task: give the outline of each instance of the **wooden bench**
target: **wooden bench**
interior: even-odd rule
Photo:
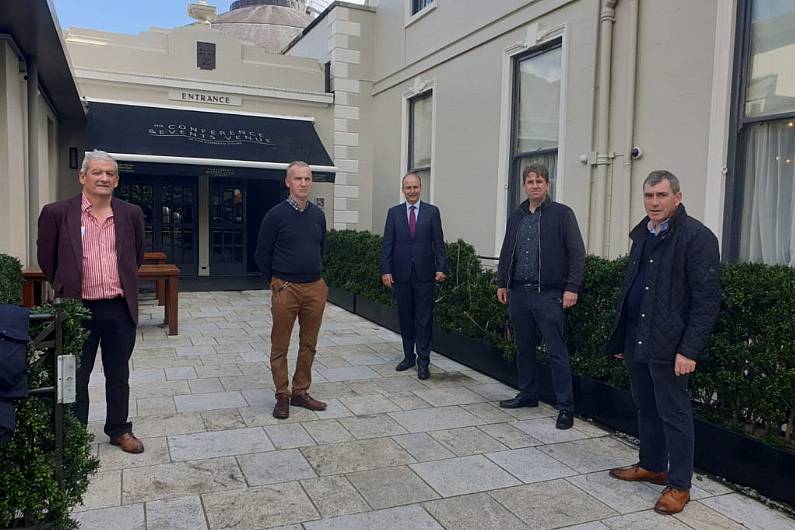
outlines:
[[[167,256],[165,252],[158,251],[156,252],[145,252],[143,264],[146,265],[162,265],[167,263]],[[156,294],[159,306],[163,306],[165,304],[166,292],[165,280],[156,280]]]
[[[164,321],[168,326],[170,335],[178,335],[178,282],[181,270],[174,264],[144,264],[139,269],[138,274],[139,280],[152,280],[163,283],[163,291]],[[46,280],[42,271],[38,269],[24,269],[23,274],[23,304],[29,308],[45,300],[43,290]]]

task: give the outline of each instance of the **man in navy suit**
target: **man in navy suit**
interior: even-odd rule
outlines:
[[[433,314],[434,281],[440,282],[446,279],[446,260],[442,227],[439,209],[435,206],[420,201],[421,189],[421,178],[413,173],[408,173],[402,179],[402,191],[407,201],[389,209],[385,225],[382,252],[382,281],[385,286],[393,288],[397,302],[404,354],[404,360],[397,365],[396,370],[403,371],[417,365],[419,379],[428,379],[430,375],[429,369]]]

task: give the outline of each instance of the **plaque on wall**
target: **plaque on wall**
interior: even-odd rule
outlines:
[[[214,70],[216,67],[216,43],[203,42],[199,41],[197,44],[197,68],[205,70]]]

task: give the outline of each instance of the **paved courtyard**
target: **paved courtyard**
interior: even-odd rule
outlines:
[[[439,355],[433,355],[431,379],[422,382],[409,372],[397,373],[393,367],[402,358],[398,335],[332,305],[327,306],[310,395],[330,404],[322,413],[293,408],[286,422],[271,417],[274,397],[268,361],[270,320],[268,291],[180,294],[180,336],[169,338],[160,323],[164,311],[150,302],[144,305],[137,344],[132,359],[130,409],[135,433],[147,445],[143,455],[129,455],[108,444],[100,423],[92,423],[101,466],[75,516],[84,530],[169,529],[402,529],[699,529],[795,529],[795,520],[701,475],[695,476],[692,501],[678,517],[663,517],[650,511],[662,487],[615,481],[607,476],[608,468],[635,463],[637,450],[595,425],[577,418],[574,429],[559,432],[554,426],[556,412],[549,406],[504,412],[495,402],[515,394],[510,388]],[[104,419],[103,377],[97,373],[92,383],[92,421]]]

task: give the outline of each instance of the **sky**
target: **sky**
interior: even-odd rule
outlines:
[[[52,0],[62,28],[79,27],[121,33],[135,34],[147,30],[151,27],[171,28],[188,24],[194,21],[187,15],[188,0]],[[233,0],[208,0],[208,4],[216,6],[219,13],[226,12]],[[364,0],[347,0],[356,3],[364,3]]]

